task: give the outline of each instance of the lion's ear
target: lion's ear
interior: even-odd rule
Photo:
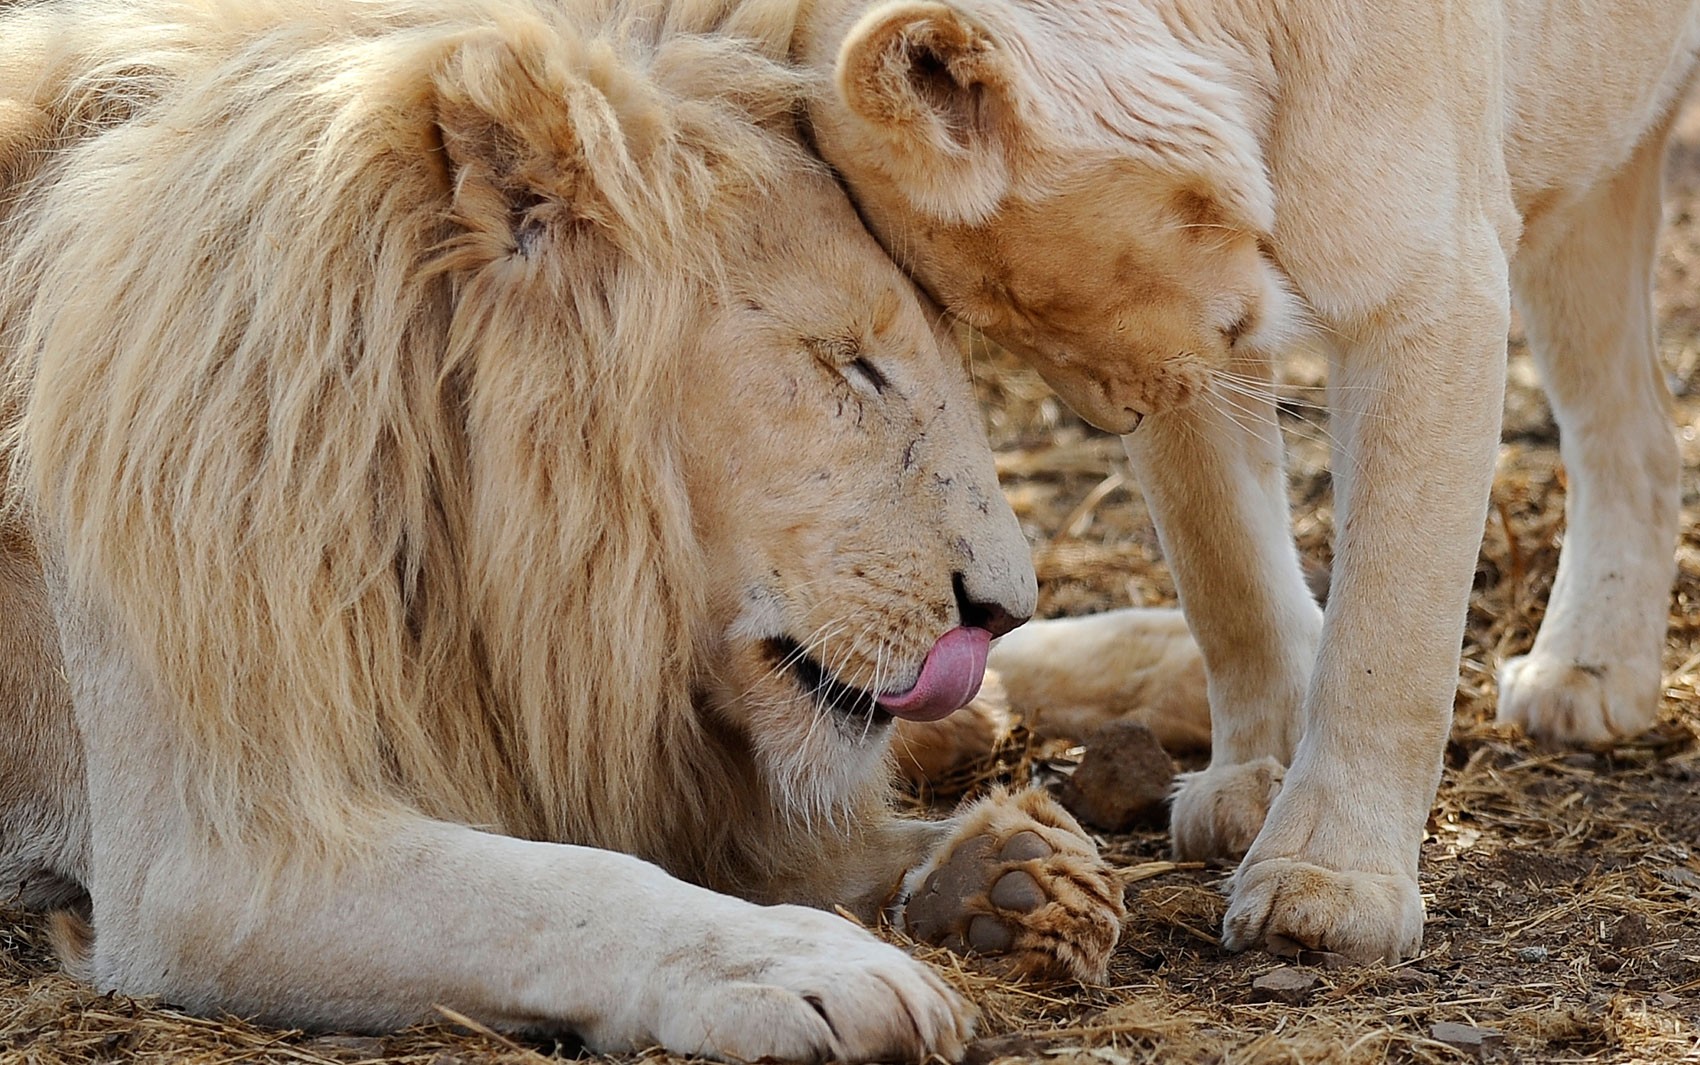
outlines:
[[[992,211],[1008,187],[1006,137],[1017,76],[1009,55],[989,30],[960,11],[938,0],[893,0],[868,11],[851,29],[839,49],[835,74],[840,99],[853,117],[863,138],[882,142],[891,175],[920,208],[952,220],[971,221]]]
[[[438,71],[435,80],[437,127],[453,180],[456,214],[465,225],[499,239],[505,234],[510,250],[526,248],[528,236],[555,217],[595,215],[594,196],[580,124],[605,120],[606,102],[571,74],[563,63],[569,57],[552,53],[544,33],[524,34],[506,28],[504,33],[482,33],[463,39]]]

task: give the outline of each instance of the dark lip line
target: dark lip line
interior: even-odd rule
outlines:
[[[881,707],[873,693],[847,684],[835,677],[821,663],[806,652],[800,643],[788,636],[770,637],[765,642],[768,652],[776,662],[785,666],[816,705],[832,710],[838,718],[859,722],[870,721],[878,726],[892,720],[892,715]]]

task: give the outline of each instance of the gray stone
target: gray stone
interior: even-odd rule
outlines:
[[[1252,980],[1252,1000],[1260,1002],[1276,1002],[1295,1006],[1303,1004],[1321,983],[1321,977],[1314,973],[1287,966],[1281,966]]]
[[[1504,1033],[1498,1030],[1453,1022],[1440,1022],[1431,1026],[1430,1035],[1432,1039],[1466,1053],[1481,1057],[1490,1049],[1500,1046],[1504,1041]]]

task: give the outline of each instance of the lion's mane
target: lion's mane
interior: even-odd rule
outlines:
[[[749,764],[691,710],[703,597],[675,435],[683,331],[710,291],[735,221],[727,207],[802,163],[786,122],[801,89],[797,74],[665,9],[498,0],[399,0],[317,6],[309,0],[215,3],[113,0],[66,31],[50,6],[14,14],[10,48],[35,49],[34,80],[0,70],[0,338],[13,378],[8,459],[14,497],[61,560],[69,594],[108,615],[163,692],[182,739],[176,784],[208,832],[236,844],[258,832],[329,848],[402,807],[515,834],[621,848],[711,881],[760,847],[729,838],[767,815]]]

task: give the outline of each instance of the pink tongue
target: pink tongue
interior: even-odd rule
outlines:
[[[915,721],[934,721],[942,719],[969,702],[979,690],[985,672],[991,635],[987,630],[969,627],[957,627],[944,634],[930,650],[915,685],[906,693],[877,696],[879,705],[894,716]]]

